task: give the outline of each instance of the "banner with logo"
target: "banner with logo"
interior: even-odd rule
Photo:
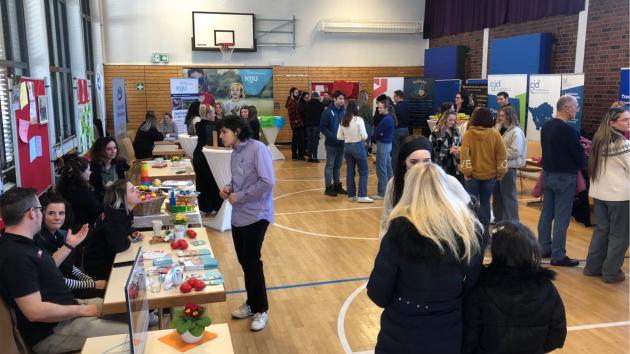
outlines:
[[[550,74],[548,75],[530,75],[529,85],[527,125],[526,135],[528,140],[535,141],[540,141],[540,130],[544,123],[551,119],[555,116],[556,112],[555,106],[561,95],[562,79],[561,75]]]
[[[414,78],[404,78],[404,87],[405,99],[409,102],[410,118],[409,126],[414,127],[419,127],[428,131],[427,118],[433,114],[433,105],[435,94],[435,80],[430,78],[416,77]]]
[[[510,103],[518,113],[521,127],[525,127],[527,107],[527,102],[528,80],[527,74],[512,74],[510,75],[488,75],[488,95],[487,99],[488,107],[495,116],[498,110],[497,95],[500,92],[506,92],[509,96]]]
[[[571,120],[567,123],[575,128],[578,133],[581,128],[582,115],[584,92],[584,74],[562,74],[562,80],[561,95],[572,95],[577,99],[578,103],[578,112],[577,112],[574,120]]]
[[[191,78],[187,79],[177,78],[172,78],[170,81],[170,90],[172,106],[172,117],[177,126],[177,129],[180,134],[184,134],[188,131],[185,122],[187,111],[191,103],[200,100],[198,79]]]
[[[95,82],[91,83],[96,86],[96,98],[91,98],[96,100],[97,105],[96,112],[96,116],[100,122],[102,131],[103,131],[105,135],[106,119],[106,110],[105,97],[104,78],[103,65],[99,64],[96,68],[95,77]]]
[[[376,98],[381,95],[384,94],[392,98],[393,99],[394,92],[397,90],[404,90],[404,77],[374,77],[373,80],[373,103],[372,108],[376,110]]]
[[[126,95],[125,79],[119,78],[113,78],[112,81],[113,106],[114,118],[114,137],[117,141],[126,135],[127,131],[127,124],[128,120],[127,116]]]
[[[257,110],[258,116],[273,115],[274,111],[273,102],[273,70],[270,68],[262,68],[240,69],[224,68],[220,69],[214,68],[183,68],[183,77],[198,79],[198,86],[199,98],[203,104],[213,105],[217,102],[222,102],[225,113],[238,115],[239,111],[242,106],[255,106]]]
[[[626,104],[626,109],[630,109],[630,68],[622,68],[620,74],[620,94],[619,99]]]
[[[480,81],[486,81],[482,83],[475,82],[471,84],[471,80],[467,80],[466,84],[462,84],[461,89],[462,91],[467,93],[469,97],[469,100],[474,107],[488,107],[488,85],[487,80],[477,80]]]

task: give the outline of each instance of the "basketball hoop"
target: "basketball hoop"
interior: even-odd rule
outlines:
[[[224,43],[218,43],[219,47],[223,57],[223,61],[226,62],[230,62],[232,53],[234,50],[234,43],[222,42]]]

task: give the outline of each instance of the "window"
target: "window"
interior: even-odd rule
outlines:
[[[45,0],[45,6],[47,25],[50,66],[51,75],[50,80],[54,113],[55,139],[55,143],[60,143],[76,134],[76,126],[74,114],[73,95],[73,88],[68,33],[68,24],[65,0]]]
[[[0,126],[0,168],[4,177],[10,181],[15,181],[13,136],[12,131],[12,123],[9,102],[9,79],[18,76],[28,76],[28,61],[23,6],[22,0],[0,0],[0,52],[0,111],[1,115]]]
[[[83,39],[85,51],[86,77],[89,81],[91,86],[91,97],[92,111],[95,116],[96,112],[96,93],[95,74],[94,59],[92,39],[92,22],[90,14],[90,0],[81,0],[81,18],[83,35]]]

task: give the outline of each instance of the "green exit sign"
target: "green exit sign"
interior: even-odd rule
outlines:
[[[169,61],[169,55],[165,53],[153,53],[152,56],[152,62],[155,63],[168,63]]]

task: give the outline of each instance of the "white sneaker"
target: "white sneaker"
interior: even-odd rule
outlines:
[[[375,200],[369,197],[359,197],[358,200],[359,203],[373,203],[374,201]]]
[[[250,329],[253,331],[257,331],[261,330],[265,328],[268,321],[268,315],[267,311],[262,313],[256,313],[254,316],[250,325]]]
[[[378,195],[375,195],[371,196],[371,199],[376,200],[382,200],[385,198],[381,196],[377,194]]]
[[[231,312],[232,317],[239,319],[243,319],[254,315],[249,305],[245,302],[239,307],[239,308]]]
[[[356,196],[354,197],[348,197],[348,201],[352,202],[356,202],[358,199]]]

